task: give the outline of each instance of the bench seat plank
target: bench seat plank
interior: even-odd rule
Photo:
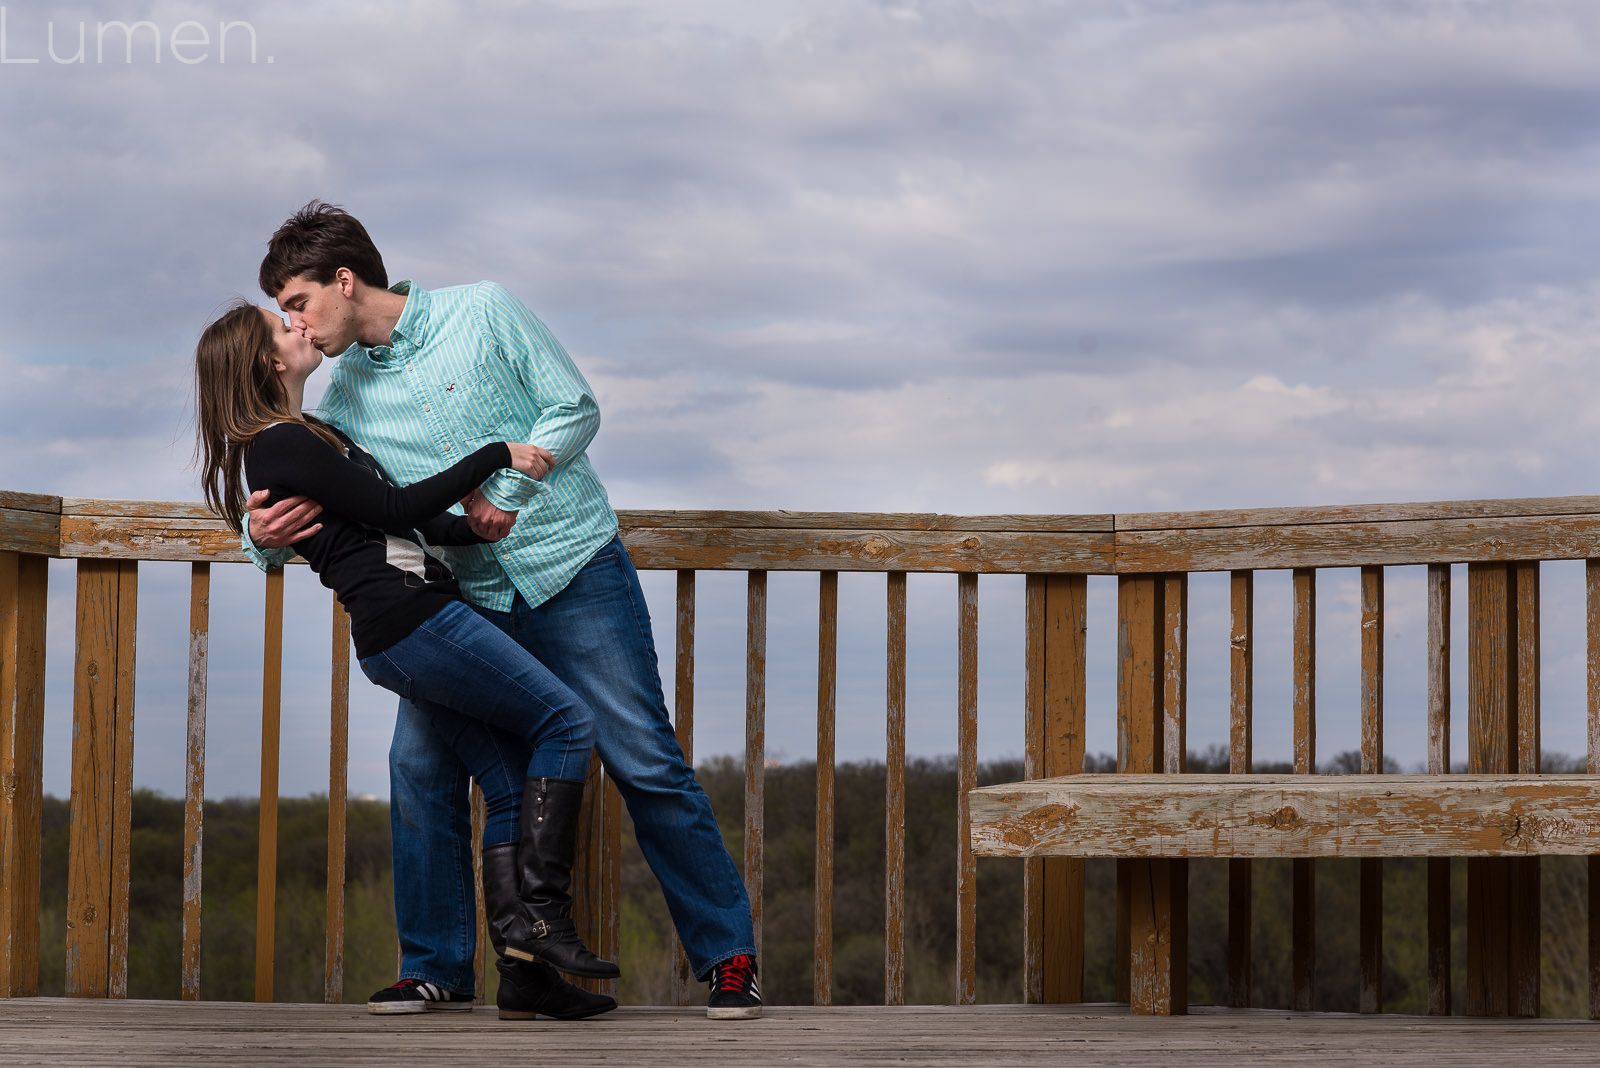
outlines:
[[[1600,775],[1190,775],[1085,774],[979,788],[971,793],[971,835],[976,855],[1165,858],[1197,857],[1273,858],[1580,855],[1600,853]]]

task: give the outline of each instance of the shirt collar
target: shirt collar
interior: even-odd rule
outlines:
[[[392,330],[388,345],[372,347],[369,351],[373,357],[380,360],[392,354],[407,355],[417,350],[422,344],[429,316],[431,299],[428,293],[408,279],[404,279],[389,287],[390,292],[405,295],[407,299],[400,316]]]

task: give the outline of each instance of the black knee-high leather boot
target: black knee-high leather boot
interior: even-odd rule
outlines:
[[[521,835],[516,847],[517,891],[527,924],[524,931],[507,931],[508,954],[519,957],[529,954],[564,972],[582,977],[606,979],[619,977],[620,971],[615,963],[599,959],[582,943],[571,917],[570,883],[584,783],[580,780],[529,778],[525,782],[521,818]]]
[[[532,1019],[539,1015],[562,1020],[580,1020],[609,1011],[617,1006],[613,998],[581,989],[564,980],[554,968],[535,959],[525,949],[512,956],[506,933],[526,942],[529,921],[517,891],[516,843],[484,847],[482,867],[485,903],[491,944],[499,957],[495,964],[501,975],[496,1005],[501,1019],[515,1020]]]

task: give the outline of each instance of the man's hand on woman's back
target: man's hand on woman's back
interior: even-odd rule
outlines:
[[[286,547],[310,537],[323,528],[321,523],[309,524],[322,510],[320,504],[302,495],[288,497],[270,506],[266,504],[269,494],[267,490],[259,490],[251,494],[246,504],[249,515],[249,537],[256,547],[265,549]]]

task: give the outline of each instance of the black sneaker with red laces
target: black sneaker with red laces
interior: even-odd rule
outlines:
[[[713,969],[707,1011],[708,1018],[727,1020],[759,1018],[763,1012],[754,958],[748,955],[740,954],[716,964]]]
[[[432,1010],[452,1010],[471,1011],[475,1000],[472,994],[457,994],[432,983],[411,978],[406,978],[371,995],[367,1003],[369,1014],[402,1014],[419,1013]]]

